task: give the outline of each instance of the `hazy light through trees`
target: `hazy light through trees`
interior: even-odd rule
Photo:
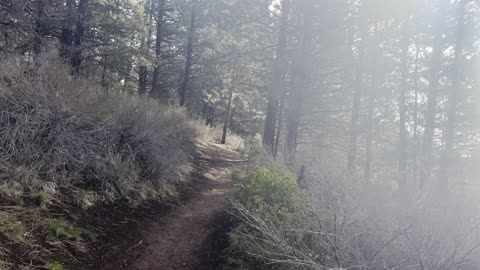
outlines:
[[[342,236],[346,246],[330,245],[327,251],[342,249],[346,262],[327,267],[347,268],[358,263],[378,270],[382,262],[394,270],[394,264],[406,261],[407,269],[479,269],[480,233],[476,222],[480,207],[480,6],[477,0],[128,0],[77,0],[0,0],[0,52],[34,59],[43,52],[51,51],[72,67],[72,75],[98,81],[106,91],[132,95],[147,95],[165,104],[182,106],[193,116],[210,126],[223,127],[223,138],[228,141],[228,132],[232,131],[248,138],[260,138],[266,151],[279,163],[302,176],[315,209],[329,214],[325,226],[317,224],[319,229],[338,229],[336,218],[348,212],[366,234],[378,230],[380,236],[348,242],[352,235],[358,236],[354,226]],[[374,252],[390,241],[396,243],[382,257]],[[470,268],[458,266],[468,259]],[[372,245],[362,250],[361,243]],[[393,237],[401,230],[402,237]]]

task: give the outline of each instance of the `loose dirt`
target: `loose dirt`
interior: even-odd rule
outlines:
[[[163,209],[158,211],[158,216],[151,218],[146,226],[139,224],[135,227],[141,226],[141,233],[130,235],[126,232],[122,232],[130,244],[136,243],[128,248],[124,246],[115,246],[116,251],[102,258],[101,268],[106,270],[115,269],[150,270],[169,270],[180,269],[185,270],[214,269],[213,264],[218,261],[219,251],[214,249],[224,248],[225,242],[225,235],[220,231],[225,223],[225,210],[234,190],[231,181],[231,175],[233,171],[242,170],[245,164],[238,153],[229,147],[212,142],[201,142],[199,146],[199,151],[195,162],[196,166],[195,172],[192,176],[192,188],[186,192],[183,203],[168,210]],[[125,256],[117,256],[120,250],[124,248]],[[152,210],[149,214],[150,216],[156,211]],[[132,238],[136,238],[134,243]]]

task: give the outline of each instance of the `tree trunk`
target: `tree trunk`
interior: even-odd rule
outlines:
[[[278,41],[273,68],[272,80],[270,85],[264,130],[263,144],[272,155],[274,151],[275,135],[280,93],[282,92],[284,87],[283,78],[283,74],[285,73],[286,59],[287,35],[288,19],[290,11],[290,0],[282,0],[282,11],[280,21],[280,25]]]
[[[365,183],[370,183],[371,177],[372,158],[373,152],[373,132],[374,124],[373,126],[374,118],[375,95],[377,94],[378,80],[378,62],[380,52],[379,51],[377,34],[378,36],[378,27],[376,24],[374,31],[375,38],[372,41],[372,60],[371,58],[372,68],[371,87],[368,92],[367,105],[368,109],[367,118],[367,124],[366,128],[367,132],[366,141],[366,160],[364,170],[364,179]]]
[[[74,21],[75,13],[75,0],[66,0],[66,8],[67,12],[63,21],[62,31],[60,39],[60,57],[63,59],[71,59],[72,55],[72,47],[73,37],[75,29],[75,19]]]
[[[106,54],[102,56],[102,72],[101,81],[101,85],[104,90],[104,91],[108,93],[108,89],[107,74],[107,56]]]
[[[190,22],[190,28],[188,32],[188,36],[186,56],[186,61],[185,65],[183,82],[182,82],[179,93],[180,95],[180,106],[184,106],[186,101],[189,83],[191,74],[191,70],[193,62],[193,56],[194,38],[196,30],[196,15],[197,1],[192,2],[192,8]]]
[[[424,138],[422,150],[422,164],[420,180],[420,186],[423,188],[431,174],[432,168],[432,151],[435,126],[437,99],[439,84],[439,78],[441,69],[443,49],[442,48],[442,44],[445,22],[445,10],[449,0],[438,0],[439,7],[437,16],[434,16],[437,20],[434,25],[434,35],[433,48],[431,60],[429,85],[427,106],[427,110],[425,114],[425,125]]]
[[[402,27],[401,48],[401,59],[400,68],[401,76],[400,81],[399,108],[399,142],[398,146],[399,156],[399,179],[398,184],[400,196],[405,199],[407,193],[407,147],[408,149],[407,142],[406,115],[407,107],[406,101],[407,87],[407,79],[409,75],[408,62],[409,38],[408,33],[408,29],[409,23],[407,18],[407,20]]]
[[[158,5],[157,22],[156,29],[155,52],[155,59],[153,75],[152,80],[152,88],[150,94],[152,97],[159,98],[160,96],[159,81],[160,71],[161,53],[161,49],[163,34],[163,21],[165,5],[165,0],[160,0]]]
[[[132,65],[131,62],[127,65],[125,72],[124,80],[123,91],[124,93],[128,92],[130,82],[131,78]]]
[[[146,46],[149,48],[151,48],[152,42],[152,34],[153,30],[152,28],[154,17],[155,4],[155,0],[149,0],[148,5],[148,26],[146,42]]]
[[[205,121],[205,125],[213,127],[214,125],[215,118],[215,114],[217,106],[216,102],[214,106],[212,106],[207,104],[208,108],[207,109],[207,113]]]
[[[223,130],[221,142],[222,144],[226,144],[227,133],[229,125],[231,113],[231,108],[233,97],[233,93],[234,83],[233,83],[230,85],[228,103],[227,107],[227,111],[223,127]],[[232,79],[232,82],[234,82],[234,79]]]
[[[451,78],[452,82],[448,95],[447,112],[447,124],[444,133],[445,148],[442,154],[440,178],[440,184],[443,189],[447,189],[449,180],[451,164],[454,157],[453,145],[455,141],[455,129],[456,123],[458,95],[461,90],[460,87],[460,73],[462,53],[463,53],[465,29],[465,8],[468,0],[460,0],[459,5],[457,19],[458,24],[457,29],[454,57],[451,70],[452,72]]]
[[[278,112],[278,115],[277,120],[278,118],[277,128],[276,132],[274,149],[273,156],[276,160],[276,158],[278,154],[281,136],[282,131],[283,127],[283,116],[285,96],[285,91],[283,91],[280,98],[280,104]]]
[[[202,118],[205,122],[206,124],[206,120],[208,116],[209,105],[208,101],[204,101],[202,107],[201,120]]]
[[[415,62],[414,81],[414,96],[413,121],[413,141],[414,145],[412,151],[412,178],[414,181],[414,183],[417,183],[417,168],[418,162],[417,158],[418,154],[418,110],[419,80],[419,70],[420,48],[420,43],[419,38],[417,33]]]
[[[140,48],[145,52],[148,52],[151,45],[151,41],[152,27],[154,8],[153,4],[154,0],[149,0],[145,2],[146,18],[145,18],[147,25],[147,29],[146,33],[142,37]],[[138,77],[138,95],[142,96],[147,93],[148,83],[148,68],[142,60],[140,63],[138,71],[139,76]]]
[[[73,38],[74,50],[71,62],[74,73],[78,76],[82,60],[82,44],[84,36],[85,30],[85,26],[88,9],[88,0],[79,0],[78,11],[78,15],[76,23],[76,27],[75,32]]]
[[[347,162],[347,174],[350,178],[353,176],[355,169],[355,164],[357,152],[357,143],[359,132],[359,120],[361,101],[361,96],[363,91],[364,83],[364,72],[363,68],[364,62],[366,28],[369,26],[361,22],[359,35],[360,40],[358,46],[358,57],[356,69],[354,90],[351,115],[351,123],[349,144]]]
[[[287,128],[287,142],[288,158],[290,162],[294,162],[297,149],[299,124],[301,119],[301,109],[304,97],[305,88],[307,87],[307,74],[310,69],[309,58],[309,54],[313,40],[313,32],[314,0],[304,0],[300,2],[301,7],[301,11],[303,15],[303,25],[301,29],[303,35],[300,46],[293,76],[294,84],[294,89],[297,91],[290,91],[288,103]]]
[[[37,0],[35,1],[36,5],[36,9],[35,26],[34,48],[34,53],[38,55],[41,51],[43,47],[43,37],[45,29],[45,4],[44,0]]]
[[[138,89],[139,95],[144,95],[147,91],[148,72],[148,67],[143,65],[139,67],[139,91]]]

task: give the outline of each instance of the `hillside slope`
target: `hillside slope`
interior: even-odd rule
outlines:
[[[203,140],[207,133],[204,125],[191,119],[184,110],[173,106],[167,106],[147,97],[130,95],[126,93],[107,93],[92,81],[76,78],[70,74],[69,68],[54,58],[39,59],[33,62],[14,57],[1,60],[9,67],[0,69],[0,269],[51,269],[98,269],[98,261],[93,253],[104,254],[109,250],[107,245],[119,229],[124,230],[125,220],[140,216],[149,207],[153,207],[155,211],[179,200],[183,189],[191,185],[188,181],[193,169],[193,160],[196,150],[195,142]]]

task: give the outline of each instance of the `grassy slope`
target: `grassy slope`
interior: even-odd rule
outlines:
[[[149,99],[103,93],[101,89],[90,82],[71,78],[66,67],[50,59],[43,59],[35,63],[25,63],[17,59],[3,59],[5,63],[0,72],[0,269],[62,269],[69,265],[81,264],[81,260],[92,245],[97,245],[116,222],[122,222],[122,214],[126,214],[145,202],[157,203],[175,199],[178,195],[177,188],[183,185],[191,169],[191,158],[195,149],[194,142],[201,134],[200,128],[179,109],[162,106]]]

